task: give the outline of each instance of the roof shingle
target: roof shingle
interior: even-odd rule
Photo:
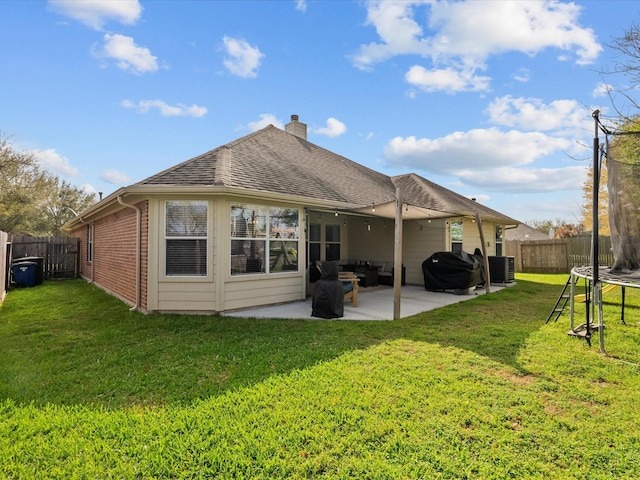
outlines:
[[[218,186],[268,192],[343,203],[358,209],[368,205],[386,203],[394,198],[396,186],[401,186],[404,201],[413,205],[454,215],[479,213],[483,216],[510,223],[519,223],[502,214],[414,174],[389,177],[270,125],[262,129],[245,136],[151,176],[135,185]]]

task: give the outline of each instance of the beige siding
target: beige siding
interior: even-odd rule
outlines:
[[[343,260],[363,262],[367,261],[376,262],[393,262],[394,254],[394,219],[388,219],[359,217],[353,216],[348,219],[348,258],[343,255]],[[367,222],[370,222],[370,231],[367,226]]]
[[[477,223],[471,219],[467,219],[465,218],[463,222],[463,250],[469,253],[473,253],[477,247],[482,252],[482,246],[480,234]],[[482,226],[484,237],[487,256],[491,256],[495,255],[495,223],[491,222],[483,221]]]
[[[208,216],[207,275],[203,277],[174,277],[165,275],[165,200],[202,200],[202,197],[182,197],[153,198],[150,202],[149,228],[156,233],[150,237],[149,248],[149,258],[155,258],[155,262],[149,262],[148,304],[146,310],[168,312],[177,311],[210,313],[220,311],[220,306],[216,299],[216,220],[218,216],[218,202],[214,200],[209,200]]]
[[[420,285],[424,283],[421,266],[423,261],[437,251],[449,250],[445,228],[445,220],[434,220],[429,223],[426,219],[418,221],[404,221],[403,226],[403,262],[405,266],[407,283]],[[350,217],[349,222],[349,244],[351,248],[348,254],[349,260],[394,263],[394,253],[395,231],[394,220],[389,219]],[[371,231],[367,227],[367,222],[371,222]]]
[[[434,220],[429,223],[426,219],[425,220],[409,221],[404,222],[403,235],[403,260],[406,270],[406,280],[408,284],[424,285],[424,279],[422,271],[422,263],[435,252],[449,250],[445,228],[449,228],[445,224],[445,220]]]
[[[208,271],[206,277],[168,277],[164,275],[165,264],[164,221],[164,203],[168,198],[155,198],[150,204],[150,228],[156,232],[154,241],[150,242],[150,256],[158,261],[150,262],[149,299],[149,311],[174,311],[212,313],[301,300],[305,299],[305,272],[262,275],[231,276],[229,260],[230,242],[230,228],[229,215],[232,199],[218,197],[209,201]],[[304,269],[304,243],[301,242],[299,264]],[[302,222],[300,231],[304,234],[305,228]],[[302,216],[303,209],[299,206],[292,206],[300,208]],[[170,199],[188,199],[185,197]]]
[[[213,291],[211,282],[186,282],[182,283],[174,282],[162,282],[159,284],[158,297],[158,310],[166,312],[178,311],[185,312],[213,312],[217,311],[214,292]]]
[[[301,273],[296,275],[288,274],[275,274],[270,276],[248,275],[244,278],[234,277],[232,281],[226,281],[224,295],[224,311],[234,310],[264,305],[296,301],[305,299],[304,277]]]

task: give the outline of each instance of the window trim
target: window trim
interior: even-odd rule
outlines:
[[[93,223],[87,225],[87,244],[86,259],[87,263],[92,263],[94,259],[94,238],[95,232]]]
[[[232,278],[244,278],[248,276],[265,276],[289,274],[294,274],[298,275],[302,273],[300,258],[300,247],[302,239],[301,231],[302,221],[302,210],[297,207],[287,207],[271,204],[254,203],[238,201],[229,203],[228,216],[232,226],[229,237],[229,260],[228,275]],[[234,242],[248,242],[259,242],[263,247],[262,256],[257,257],[262,260],[260,271],[250,272],[244,271],[234,271],[234,256],[240,254],[234,254]],[[287,270],[271,271],[271,248],[273,242],[289,242],[297,244],[297,261],[295,270]],[[247,236],[233,235],[234,216],[233,212],[238,209],[247,210],[255,210],[264,215],[257,215],[259,223],[261,218],[265,224],[260,226],[260,231],[252,236],[248,236],[249,227],[245,227],[247,231]],[[273,212],[277,209],[295,211],[297,215],[297,223],[292,233],[294,238],[281,238],[272,234],[272,224]]]
[[[452,219],[449,223],[450,249],[453,252],[463,251],[464,237],[464,219]],[[453,228],[454,224],[460,224],[460,240],[454,240],[453,232]],[[454,249],[454,245],[458,245],[460,246],[459,250]]]
[[[212,254],[211,249],[212,227],[213,223],[211,218],[213,209],[210,202],[205,199],[197,198],[199,199],[166,199],[163,203],[161,233],[163,237],[163,250],[161,266],[161,275],[163,279],[173,281],[187,280],[210,281],[212,277],[212,269],[211,260]],[[169,264],[168,259],[168,242],[171,240],[200,240],[205,242],[204,253],[206,257],[202,263],[205,273],[203,274],[192,273],[180,274],[172,274],[168,273]],[[206,225],[204,231],[204,235],[167,235],[167,208],[170,203],[197,204],[202,204],[206,209]]]

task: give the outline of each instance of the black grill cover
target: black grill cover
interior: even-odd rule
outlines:
[[[322,263],[322,273],[321,277],[314,285],[312,293],[312,316],[323,318],[336,318],[344,316],[344,294],[342,282],[338,280],[338,263],[335,261],[326,261]]]
[[[422,267],[425,285],[425,290],[463,290],[473,288],[482,282],[483,272],[483,266],[478,257],[462,251],[463,252],[437,252],[422,263]]]

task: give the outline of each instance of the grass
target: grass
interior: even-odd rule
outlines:
[[[545,321],[566,279],[566,275],[517,275],[518,286],[395,322],[364,322],[301,320],[273,320],[167,315],[144,316],[83,281],[48,282],[35,288],[11,291],[0,312],[0,476],[12,478],[520,478],[632,479],[640,477],[640,404],[640,291],[627,290],[626,325],[619,324],[619,292],[605,295],[607,357],[583,341],[567,336],[568,314],[545,326]]]

